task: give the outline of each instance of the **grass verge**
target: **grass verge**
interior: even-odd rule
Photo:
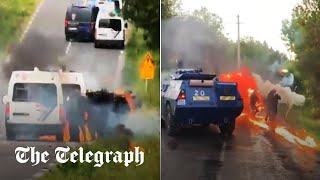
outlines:
[[[159,96],[160,92],[160,49],[155,50],[151,50],[147,48],[144,40],[143,34],[143,30],[138,28],[132,27],[130,31],[130,38],[127,44],[125,53],[126,63],[124,69],[124,83],[134,88],[134,90],[138,96],[142,98],[142,100],[146,103],[148,107],[151,107],[159,112],[160,104],[160,100]],[[156,65],[156,69],[154,79],[148,81],[148,90],[146,94],[145,87],[145,81],[140,79],[139,75],[139,71],[140,63],[142,62],[145,55],[148,51],[150,51],[154,61]]]
[[[58,179],[75,180],[85,180],[89,179],[94,180],[121,180],[125,179],[140,180],[142,179],[147,180],[158,180],[160,177],[160,140],[159,136],[139,137],[132,139],[128,137],[124,136],[119,136],[115,137],[111,137],[99,140],[89,145],[82,145],[85,152],[92,151],[93,153],[99,151],[103,152],[108,151],[119,151],[121,152],[128,151],[130,147],[129,141],[133,142],[144,149],[144,163],[138,167],[134,162],[127,167],[125,167],[123,163],[113,163],[105,164],[101,167],[93,167],[95,163],[85,163],[81,164],[80,162],[74,163],[68,162],[64,164],[60,164],[52,170],[48,172],[42,177],[39,179],[44,180],[54,180]]]
[[[316,137],[318,142],[320,142],[320,119],[316,119],[312,118],[308,112],[308,109],[304,107],[293,107],[289,112],[286,119],[286,122],[290,124],[292,127],[297,128],[301,128],[305,129],[310,133]],[[282,105],[281,105],[279,109],[279,113],[285,115],[288,109],[288,106]]]
[[[41,0],[1,0],[0,3],[0,57],[1,59],[8,53],[10,44],[17,42],[26,24],[27,24],[36,8],[38,4]]]

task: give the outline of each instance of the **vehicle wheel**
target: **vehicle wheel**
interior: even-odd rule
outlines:
[[[235,120],[232,120],[232,121],[226,124],[220,125],[219,128],[221,133],[225,135],[232,135],[235,129]]]
[[[120,44],[120,49],[124,49],[125,48],[125,44],[123,40]]]
[[[94,47],[97,48],[99,48],[100,47],[98,42],[96,40],[94,43]]]
[[[16,138],[16,137],[15,133],[11,130],[7,128],[6,129],[6,136],[7,140],[15,140]]]
[[[166,110],[164,111],[166,111],[165,115],[166,113],[166,117],[165,124],[166,122],[167,135],[171,136],[175,136],[177,135],[178,127],[177,123],[174,122],[174,118],[172,114],[171,106],[168,103],[166,106]]]
[[[70,37],[70,36],[66,34],[65,37],[66,41],[68,41],[69,42],[71,38]]]

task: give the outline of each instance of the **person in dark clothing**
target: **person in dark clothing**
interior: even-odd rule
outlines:
[[[277,119],[276,118],[278,110],[278,104],[280,99],[281,101],[281,99],[280,95],[276,94],[275,94],[272,99],[270,104],[269,111],[269,119],[272,123],[273,122]]]
[[[274,96],[276,92],[275,88],[274,90],[273,88],[268,94],[267,96],[265,106],[266,104],[266,115],[265,120],[268,121],[270,116],[270,111],[272,104],[273,98],[274,100]]]
[[[80,137],[79,136],[80,132],[79,128],[81,128],[82,132],[85,133],[85,114],[87,111],[87,105],[85,97],[83,97],[78,89],[77,89],[72,92],[67,102],[67,108],[66,106],[67,115],[67,119],[69,122],[70,140],[73,141],[80,141]]]
[[[260,102],[259,101],[256,91],[253,91],[253,92],[250,97],[250,103],[251,111],[253,115],[256,115],[257,112],[259,112],[259,110],[256,105],[256,103]]]

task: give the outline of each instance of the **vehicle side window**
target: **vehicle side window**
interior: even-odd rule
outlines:
[[[18,83],[20,84],[15,84],[14,87],[13,97],[12,101],[23,102],[27,102],[29,98],[27,97],[29,96],[28,91],[23,85],[24,84],[22,84]]]
[[[35,83],[18,83],[14,84],[13,96],[12,101],[17,102],[37,102],[42,104],[48,107],[55,106],[56,106],[57,102],[57,88],[55,84]]]

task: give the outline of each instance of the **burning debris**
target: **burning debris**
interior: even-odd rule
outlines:
[[[83,118],[77,116],[81,121],[70,121],[71,116],[68,116],[68,111],[72,111],[73,114],[75,111],[68,108],[73,104],[66,105],[66,114],[67,119],[64,123],[63,132],[63,138],[64,142],[74,141],[83,142],[87,142],[108,135],[122,135],[133,136],[133,132],[122,124],[122,121],[127,118],[129,112],[134,110],[129,104],[132,100],[129,95],[133,93],[129,92],[124,92],[120,93],[118,92],[114,93],[103,89],[99,91],[87,91],[86,95],[81,97],[83,101],[81,103],[85,109],[80,108],[77,110],[81,111],[84,116]],[[56,141],[56,136],[41,136],[40,140],[52,141]],[[85,122],[81,122],[82,120]]]
[[[312,136],[304,130],[297,130],[289,128],[285,123],[286,122],[276,121],[266,122],[264,116],[262,117],[261,115],[257,116],[250,113],[250,98],[253,91],[258,92],[258,96],[262,103],[259,104],[260,111],[264,108],[265,104],[265,99],[270,91],[274,88],[281,97],[280,103],[284,103],[289,105],[290,108],[294,105],[299,106],[303,105],[305,101],[305,97],[296,93],[291,91],[290,87],[283,87],[278,84],[273,84],[268,81],[264,82],[260,76],[251,72],[244,67],[241,71],[237,72],[222,74],[218,77],[221,81],[232,82],[237,82],[239,91],[243,99],[245,107],[242,115],[245,115],[249,117],[248,119],[251,124],[266,130],[270,130],[279,136],[292,143],[304,147],[313,148],[319,148],[319,147]]]
[[[78,131],[79,133],[76,138],[81,142],[88,141],[92,140],[94,136],[94,138],[102,137],[109,133],[128,132],[125,134],[133,134],[121,124],[122,119],[124,119],[132,109],[129,104],[132,100],[130,98],[130,92],[117,93],[113,93],[103,89],[99,91],[87,91],[84,103],[86,111],[84,113],[86,117],[84,118],[86,122],[78,127]],[[64,140],[68,141],[75,138],[70,137],[70,133],[72,134],[70,127],[71,126],[70,122],[66,122],[64,130]]]

